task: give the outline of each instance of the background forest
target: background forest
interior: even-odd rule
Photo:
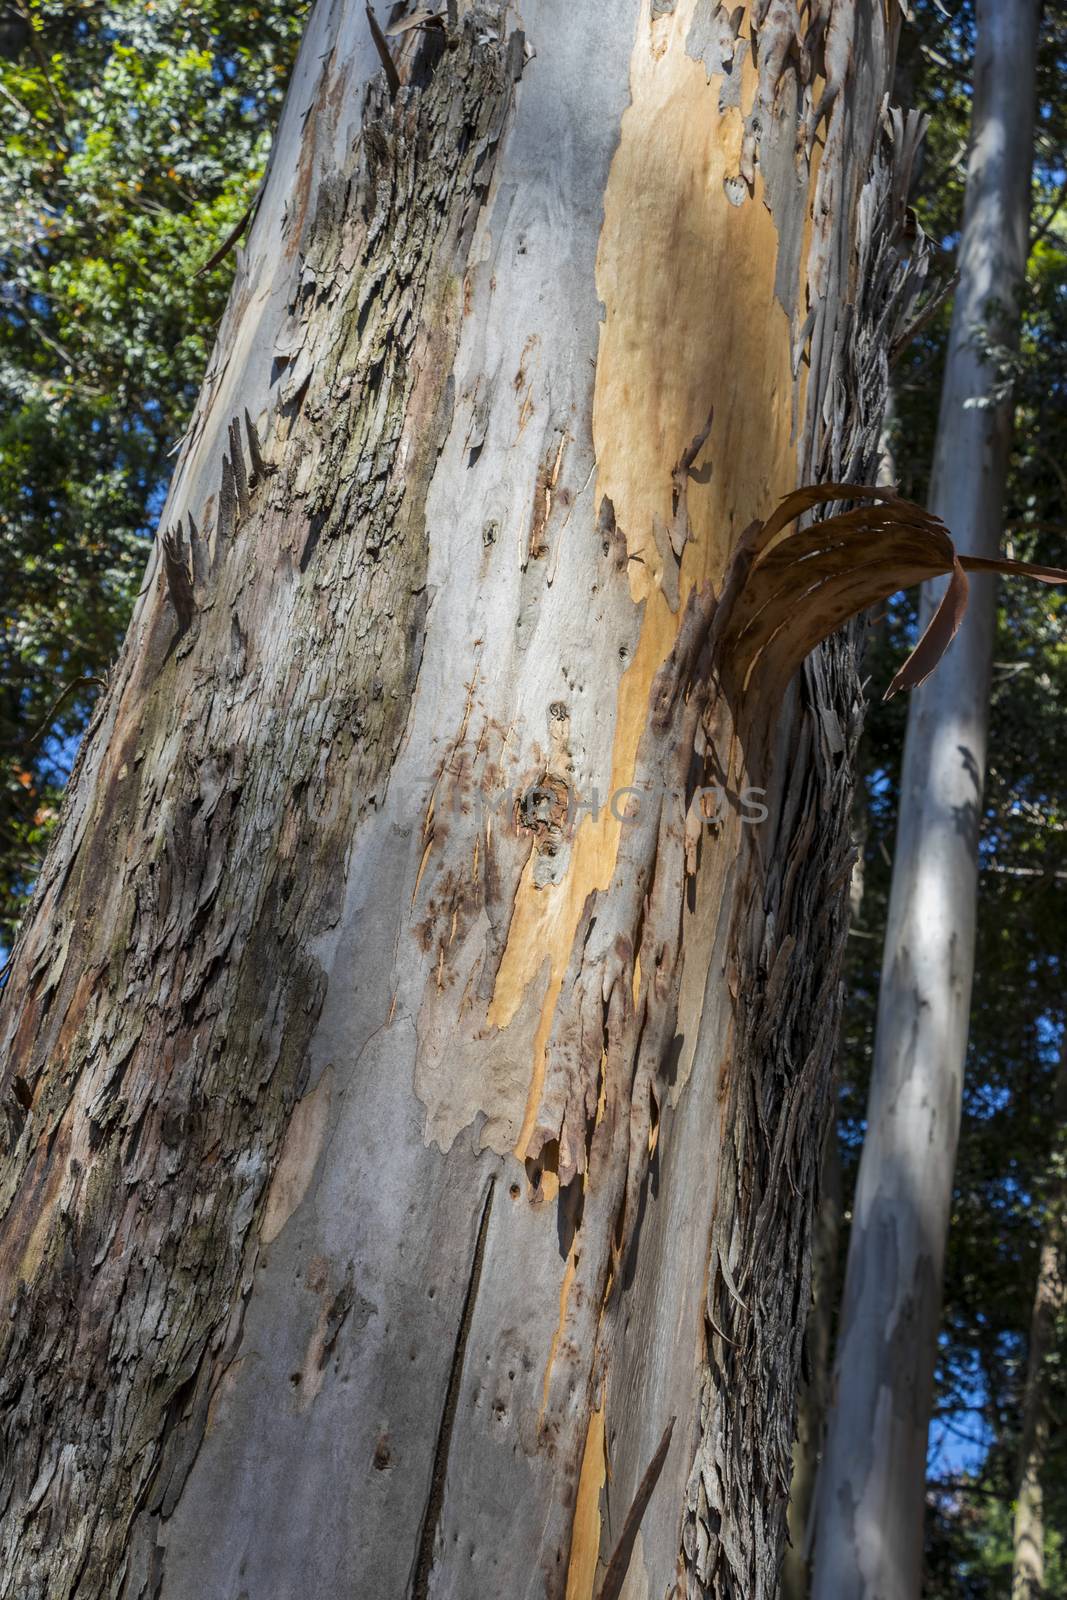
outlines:
[[[307,4],[234,0],[5,0],[0,9],[0,518],[0,946],[9,944],[42,858],[75,750],[125,629],[166,485],[225,301],[233,259],[215,259],[254,199]],[[1042,1226],[1067,1162],[1056,1088],[1064,1030],[1067,835],[1060,733],[1067,692],[1063,597],[1036,584],[1002,584],[981,858],[977,970],[929,1462],[925,1593],[933,1600],[990,1600],[1010,1594],[1011,1534],[1029,1327]],[[1006,554],[1067,566],[1067,110],[1062,103],[1067,24],[1062,6],[1046,7],[1039,76],[1030,255],[1021,354],[1003,356],[1003,383],[1015,386],[1016,428],[1004,529]],[[862,755],[862,800],[854,823],[861,853],[849,950],[849,997],[840,1060],[841,1261],[864,1121],[907,700],[878,698],[915,634],[914,599],[899,598],[871,622],[865,665],[871,708]],[[902,36],[897,96],[931,117],[913,205],[947,276],[961,223],[974,27],[970,6],[921,0]],[[924,499],[931,458],[951,299],[900,356],[885,440],[892,478],[910,498]],[[1045,1474],[1048,1593],[1067,1593],[1067,1328],[1059,1328],[1051,1356],[1052,1436]]]

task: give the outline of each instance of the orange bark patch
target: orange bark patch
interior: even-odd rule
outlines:
[[[607,1478],[606,1433],[606,1394],[599,1409],[591,1413],[586,1439],[574,1517],[566,1593],[566,1600],[593,1600],[601,1532],[600,1495]]]
[[[674,643],[686,594],[709,577],[717,587],[742,530],[796,484],[796,459],[791,434],[793,387],[788,319],[774,293],[778,238],[757,177],[755,198],[739,207],[727,201],[723,180],[738,169],[744,117],[755,93],[756,71],[747,63],[742,106],[719,111],[719,80],[708,83],[703,63],[687,56],[685,46],[697,0],[683,0],[653,23],[645,0],[631,60],[632,103],[624,115],[604,200],[604,220],[597,260],[597,293],[604,305],[594,396],[593,433],[597,464],[597,504],[607,496],[626,544],[631,595],[646,604],[641,635],[619,690],[610,792],[631,782],[653,678]],[[561,883],[535,888],[529,868],[523,874],[489,1015],[495,1026],[506,1027],[547,954],[553,965],[536,1044],[527,1113],[515,1150],[523,1157],[542,1085],[544,1050],[570,950],[587,894],[611,881],[621,827],[604,798],[599,818],[585,815],[576,835],[569,870]],[[712,415],[711,432],[685,474],[689,535],[679,558],[662,536],[675,517],[678,465]],[[673,608],[664,590],[666,561],[676,562],[681,606]]]

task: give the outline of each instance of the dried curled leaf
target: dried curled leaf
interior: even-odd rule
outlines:
[[[719,654],[724,678],[743,691],[758,667],[761,694],[780,695],[800,663],[820,643],[859,612],[903,588],[946,574],[951,578],[934,617],[886,691],[886,699],[901,689],[917,687],[931,674],[957,632],[967,607],[969,570],[1028,576],[1049,584],[1067,583],[1067,571],[1004,559],[995,560],[958,554],[946,526],[936,516],[887,488],[828,484],[800,489],[785,498],[766,522],[752,525],[742,540],[735,558],[744,571],[720,634]],[[805,528],[787,531],[804,513],[823,503],[861,499],[876,502],[832,516]]]

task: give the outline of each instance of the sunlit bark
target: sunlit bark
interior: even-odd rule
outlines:
[[[3,1596],[577,1600],[677,1596],[771,1596],[780,1558],[818,1153],[825,1124],[848,885],[847,821],[858,694],[847,642],[820,648],[787,696],[721,693],[714,617],[741,533],[800,480],[864,480],[875,459],[893,302],[908,277],[903,201],[915,129],[883,115],[892,46],[882,0],[736,11],[701,0],[529,0],[521,15],[492,2],[374,41],[362,4],[319,3],[300,57],[265,187],[125,650],[90,734],[3,1000],[10,1155],[0,1193],[0,1264],[12,1311],[3,1324]],[[730,791],[717,819],[693,801],[699,783]],[[739,799],[748,785],[767,789],[762,828]]]

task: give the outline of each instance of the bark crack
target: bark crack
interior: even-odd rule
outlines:
[[[420,1535],[417,1560],[410,1591],[411,1600],[427,1600],[434,1561],[434,1548],[444,1503],[448,1462],[469,1336],[480,1282],[496,1180],[495,1175],[490,1178],[483,1206],[470,1269],[435,1448],[429,1495]]]

